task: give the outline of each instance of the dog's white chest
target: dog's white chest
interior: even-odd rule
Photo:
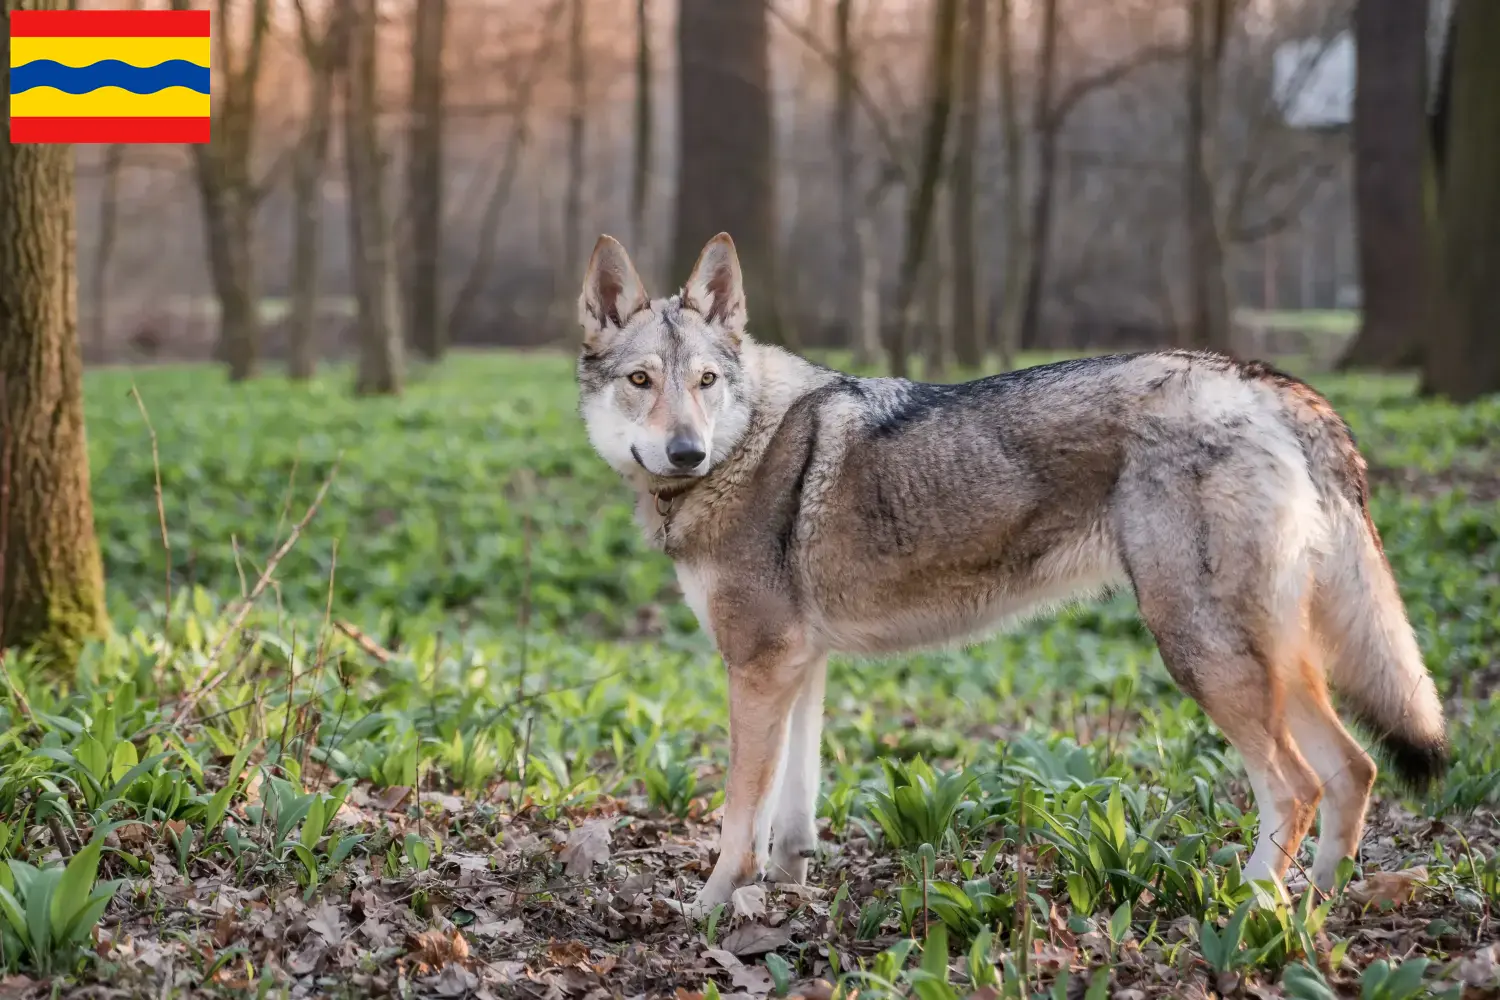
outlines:
[[[709,612],[709,602],[716,579],[716,575],[711,567],[677,563],[676,570],[679,585],[684,595],[684,600],[693,611],[701,627],[712,637],[715,634]]]

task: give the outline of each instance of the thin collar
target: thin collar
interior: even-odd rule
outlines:
[[[693,489],[701,481],[702,477],[696,477],[681,485],[668,485],[658,489],[648,491],[652,497],[655,511],[659,516],[666,518],[674,511],[677,501]]]

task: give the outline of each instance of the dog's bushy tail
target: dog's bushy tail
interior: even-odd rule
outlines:
[[[1414,791],[1423,791],[1446,772],[1449,756],[1443,711],[1436,687],[1424,663],[1395,581],[1364,503],[1355,512],[1345,505],[1335,510],[1331,541],[1316,573],[1315,622],[1322,640],[1328,679],[1357,719],[1371,731],[1397,777]]]

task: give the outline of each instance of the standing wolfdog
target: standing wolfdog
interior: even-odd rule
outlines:
[[[826,658],[831,653],[878,654],[974,638],[1030,609],[1128,581],[1172,678],[1203,708],[1243,757],[1260,815],[1259,835],[1245,874],[1281,886],[1322,801],[1321,836],[1308,879],[1325,890],[1359,843],[1376,767],[1330,706],[1329,682],[1378,737],[1398,775],[1417,788],[1443,773],[1447,758],[1444,717],[1367,509],[1366,467],[1345,424],[1315,390],[1262,364],[1178,351],[1068,361],[950,386],[848,376],[750,340],[739,264],[732,241],[725,233],[708,242],[680,294],[652,301],[620,243],[600,237],[579,300],[584,339],[577,367],[582,411],[593,446],[638,492],[638,515],[649,538],[674,560],[686,599],[717,644],[728,669],[730,759],[718,861],[695,905],[711,907],[757,876],[803,882],[816,844],[815,813]]]

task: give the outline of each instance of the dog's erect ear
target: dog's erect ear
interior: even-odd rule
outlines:
[[[610,235],[601,235],[592,253],[579,301],[579,320],[584,330],[584,344],[586,348],[597,349],[605,345],[611,337],[626,325],[634,314],[650,303],[643,284],[623,246]]]
[[[683,304],[700,313],[712,324],[717,324],[737,342],[745,328],[748,317],[740,266],[733,241],[727,233],[720,233],[709,241],[701,252],[683,291]]]

